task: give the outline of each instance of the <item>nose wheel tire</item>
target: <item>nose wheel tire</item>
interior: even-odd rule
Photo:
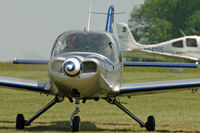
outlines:
[[[146,127],[147,131],[155,131],[155,120],[154,116],[149,116],[146,123]]]
[[[72,123],[72,131],[79,131],[80,129],[80,117],[78,116],[74,116]]]
[[[16,118],[16,129],[24,129],[25,125],[25,122],[23,114],[18,114]]]

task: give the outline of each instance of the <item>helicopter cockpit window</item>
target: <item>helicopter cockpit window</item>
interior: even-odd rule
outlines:
[[[53,50],[56,51],[60,51],[55,53],[73,52],[91,52],[98,53],[107,57],[112,60],[114,60],[114,45],[109,36],[105,34],[99,33],[89,33],[85,34],[80,32],[81,33],[72,33],[64,34],[66,35],[59,40],[60,39],[58,39],[62,45],[63,46],[58,46],[61,44],[57,44],[56,48],[54,48],[59,50]]]
[[[188,38],[186,40],[186,46],[189,47],[197,47],[197,43],[196,39]]]

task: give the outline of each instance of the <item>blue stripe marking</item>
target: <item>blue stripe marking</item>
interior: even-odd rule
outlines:
[[[45,60],[20,60],[17,59],[13,60],[13,63],[16,64],[48,64],[49,61]]]
[[[164,63],[154,62],[124,62],[124,64],[123,62],[124,66],[142,66],[157,67],[184,67],[197,68],[198,66],[198,64],[194,63],[170,63],[162,62]]]
[[[113,31],[112,26],[114,19],[114,7],[115,6],[111,5],[108,10],[107,19],[106,27],[105,31],[108,32],[112,33]]]
[[[120,93],[122,94],[123,93],[138,92],[152,91],[161,90],[166,90],[170,89],[183,88],[196,87],[200,87],[200,83],[194,83],[192,84],[175,85],[167,85],[159,86],[145,87],[132,88],[120,89]]]

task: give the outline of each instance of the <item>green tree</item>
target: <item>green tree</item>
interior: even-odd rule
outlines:
[[[129,20],[129,25],[134,36],[137,41],[144,43],[156,43],[179,37],[183,36],[182,35],[180,31],[181,30],[188,35],[200,35],[200,0],[145,0],[144,4],[138,7],[134,7]]]

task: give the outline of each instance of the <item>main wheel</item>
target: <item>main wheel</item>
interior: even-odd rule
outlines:
[[[74,116],[73,120],[72,131],[79,131],[80,127],[80,117],[78,116]]]
[[[155,120],[154,116],[149,116],[146,123],[146,127],[147,131],[155,131]]]
[[[18,114],[16,118],[16,129],[24,129],[25,125],[25,122],[23,114]]]

